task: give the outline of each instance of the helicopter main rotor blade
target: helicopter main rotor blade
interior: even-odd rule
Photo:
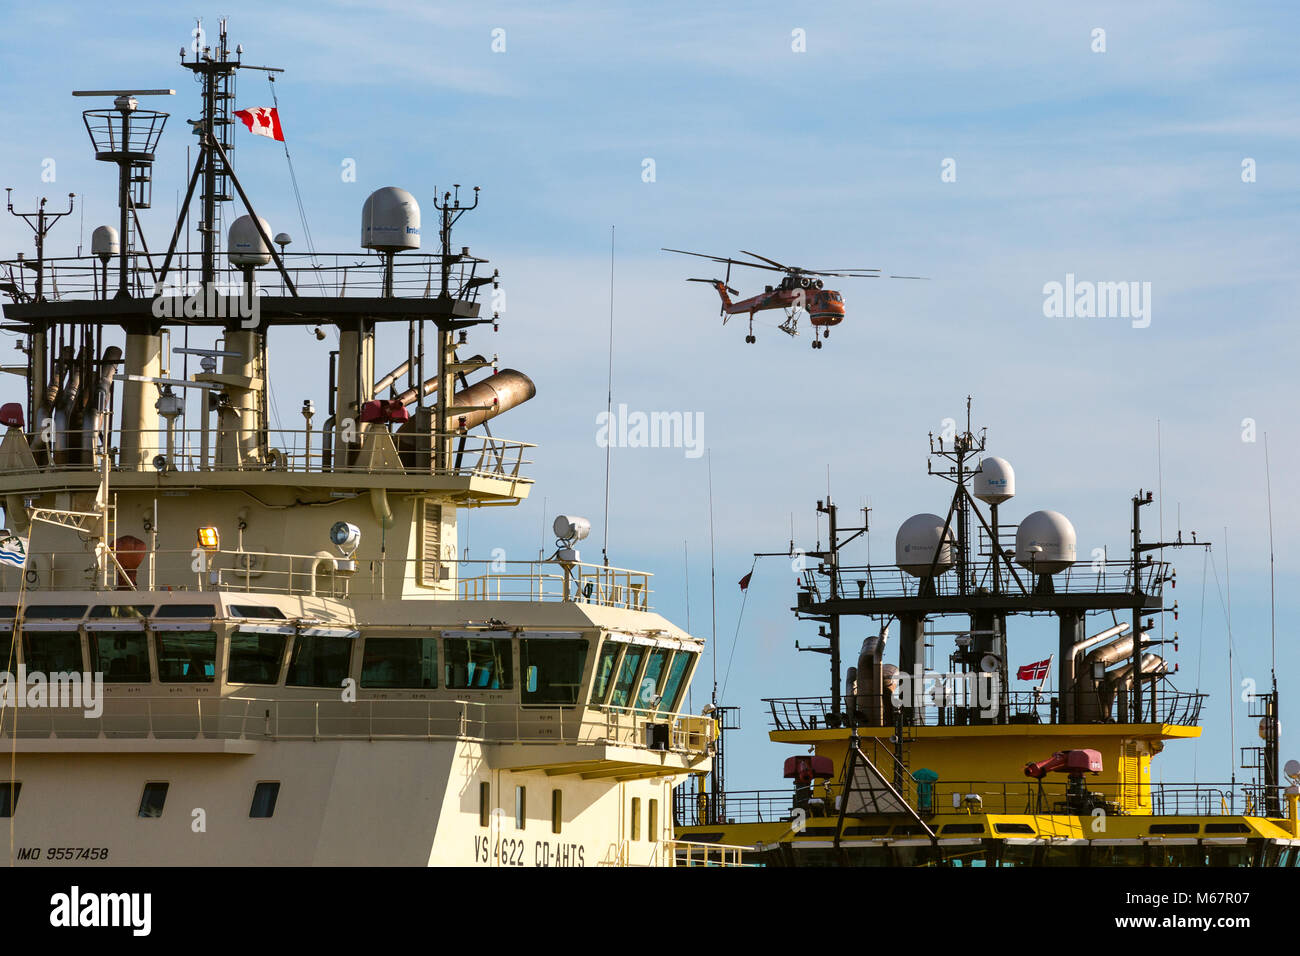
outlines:
[[[780,270],[788,272],[793,271],[801,271],[784,265],[774,260],[751,252],[746,250],[740,250],[744,254],[763,261]]]
[[[736,263],[736,261],[728,258],[720,257],[683,250],[673,249],[665,247],[661,247],[661,251],[667,251],[680,254],[684,254],[707,259],[722,263]]]

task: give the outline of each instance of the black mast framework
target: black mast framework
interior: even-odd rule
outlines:
[[[40,279],[45,275],[42,236],[38,236],[37,295],[8,280],[0,288],[12,300],[4,305],[5,329],[28,335],[28,421],[32,422],[44,383],[53,379],[65,328],[83,339],[106,326],[117,326],[130,334],[156,335],[166,325],[228,329],[243,322],[236,300],[248,292],[234,272],[228,289],[219,288],[220,256],[220,203],[239,197],[282,279],[285,295],[258,294],[256,322],[248,329],[264,335],[270,326],[335,324],[340,330],[373,331],[377,322],[434,323],[448,344],[456,331],[498,320],[496,316],[481,317],[477,289],[499,278],[475,275],[485,261],[467,253],[451,254],[451,225],[467,207],[453,208],[452,221],[443,223],[441,255],[420,257],[420,268],[441,271],[439,296],[397,296],[392,293],[391,271],[381,295],[302,295],[231,164],[233,77],[240,68],[282,73],[281,69],[241,63],[242,47],[230,53],[223,19],[216,47],[181,48],[181,65],[200,78],[202,108],[201,119],[189,121],[200,146],[165,254],[158,269],[147,251],[136,210],[149,206],[149,171],[167,114],[138,110],[135,95],[172,94],[173,90],[85,91],[77,95],[115,95],[114,109],[83,114],[98,157],[119,165],[120,246],[116,295],[100,296],[96,282],[94,298],[73,298],[66,293],[50,302]],[[179,246],[196,189],[201,200],[199,271],[205,294],[194,297],[196,309],[162,319],[155,307],[159,297],[184,295],[177,274],[190,272],[190,256]],[[57,267],[74,274],[88,272],[99,259],[57,259]],[[478,410],[451,408],[439,394],[440,432],[456,413]],[[21,257],[0,264],[12,278],[31,268]],[[460,375],[490,362],[447,363],[446,373]],[[340,267],[341,275],[325,275],[329,270],[314,270],[319,282],[328,277],[346,288],[346,267]],[[437,449],[440,467],[451,458],[450,438]],[[133,251],[138,238],[144,256]],[[152,281],[139,282],[143,273]]]

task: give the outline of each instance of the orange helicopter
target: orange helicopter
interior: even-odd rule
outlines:
[[[694,256],[726,264],[727,270],[725,279],[690,278],[686,281],[709,283],[719,293],[724,326],[732,315],[748,314],[749,326],[746,343],[756,343],[753,327],[754,314],[759,311],[782,309],[786,311],[786,318],[777,328],[793,337],[798,335],[798,316],[801,311],[807,313],[814,330],[813,349],[822,349],[822,338],[829,338],[829,329],[842,322],[846,315],[844,300],[838,291],[826,289],[821,277],[881,278],[881,270],[849,268],[829,270],[815,270],[786,266],[774,260],[741,249],[741,253],[760,261],[754,262],[666,248],[661,250]],[[785,273],[777,286],[767,285],[763,293],[734,302],[729,296],[741,294],[729,285],[730,269],[734,265]],[[888,278],[921,279],[926,277],[892,275]]]

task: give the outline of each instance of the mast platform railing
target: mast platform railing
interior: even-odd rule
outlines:
[[[1012,691],[1001,694],[987,710],[974,703],[969,706],[921,706],[912,708],[904,726],[925,727],[1036,724],[1052,725],[1066,723],[1062,718],[1061,695],[1055,692]],[[848,728],[847,702],[841,703],[841,713],[835,714],[830,696],[763,699],[768,706],[771,727],[778,731],[800,731]],[[1201,713],[1208,694],[1176,690],[1165,683],[1153,703],[1145,700],[1142,723],[1157,723],[1187,727],[1199,726]],[[1098,704],[1098,711],[1109,716],[1104,720],[1071,723],[1116,723],[1112,716],[1120,712],[1113,701],[1109,707]],[[1077,704],[1097,702],[1098,694],[1082,694],[1075,695]],[[858,716],[859,727],[870,726],[863,715]],[[886,726],[893,727],[892,718]]]
[[[281,258],[301,298],[381,297],[385,295],[386,264],[382,256],[360,249],[355,253],[307,253],[281,252]],[[117,293],[118,255],[111,259],[107,281],[104,276],[104,265],[96,255],[43,258],[43,299],[53,302],[108,299]],[[392,297],[434,299],[441,295],[443,256],[416,252],[393,257],[391,289]],[[447,263],[449,295],[462,301],[475,302],[480,288],[493,282],[494,276],[477,277],[478,268],[488,260],[454,254]],[[141,250],[127,252],[128,287],[135,298],[153,298],[166,250],[147,253]],[[191,296],[201,291],[201,252],[175,252],[162,292],[164,296]],[[31,302],[35,292],[35,260],[26,256],[0,261],[0,288],[15,302]],[[243,295],[244,281],[242,270],[232,267],[223,255],[219,259],[214,286],[218,294],[233,296]],[[289,294],[275,265],[269,264],[256,270],[255,294],[281,296]]]

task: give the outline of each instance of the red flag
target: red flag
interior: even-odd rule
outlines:
[[[1017,673],[1017,678],[1021,680],[1032,681],[1043,680],[1047,675],[1051,660],[1050,658],[1019,667]]]
[[[285,139],[278,115],[278,108],[257,107],[249,109],[236,111],[234,115],[240,118],[251,132],[255,134],[269,137],[282,143]]]
[[[743,592],[748,588],[753,572],[751,571],[744,576],[739,582],[739,586]]]

